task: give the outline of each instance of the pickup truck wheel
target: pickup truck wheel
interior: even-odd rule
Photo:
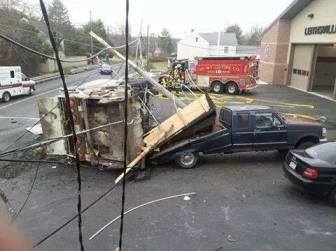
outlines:
[[[221,82],[217,81],[213,83],[212,86],[212,91],[217,94],[219,94],[223,92],[223,84]]]
[[[304,150],[314,145],[315,145],[315,143],[311,141],[305,141],[303,142],[298,144],[296,148],[297,149]]]
[[[190,152],[185,152],[183,153],[177,157],[176,162],[179,166],[180,167],[184,169],[189,169],[193,168],[197,165],[199,158],[198,154],[197,154]]]
[[[231,95],[237,94],[239,91],[238,85],[236,83],[232,82],[231,82],[227,84],[226,87],[227,93]]]
[[[6,92],[4,94],[3,92],[2,101],[5,102],[9,102],[11,98],[11,97],[10,93]]]
[[[335,186],[329,194],[329,201],[335,208],[336,206],[336,188]]]

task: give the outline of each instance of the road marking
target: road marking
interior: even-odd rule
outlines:
[[[22,103],[35,98],[36,100],[36,98],[47,94],[55,91],[59,89],[60,88],[56,88],[39,94],[37,95],[32,96],[18,101],[10,103],[10,104],[5,105],[1,107],[0,106],[0,110],[13,106],[17,104]]]

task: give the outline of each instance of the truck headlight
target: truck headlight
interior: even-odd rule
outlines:
[[[322,136],[325,137],[327,136],[327,130],[328,129],[324,128],[322,130]]]

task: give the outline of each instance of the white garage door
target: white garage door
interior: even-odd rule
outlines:
[[[304,90],[308,90],[309,86],[310,78],[311,74],[312,62],[314,55],[314,46],[312,45],[295,45],[294,50],[293,65],[292,69],[290,85],[297,88]]]

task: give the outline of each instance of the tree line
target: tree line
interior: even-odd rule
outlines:
[[[250,31],[244,33],[240,26],[237,24],[233,24],[235,25],[228,26],[225,30],[226,32],[235,33],[237,38],[238,42],[239,45],[243,45],[260,46],[261,41],[263,32],[264,31],[263,27],[256,25],[251,28]]]
[[[67,56],[88,56],[94,54],[103,49],[101,45],[95,41],[91,44],[91,39],[89,33],[91,30],[111,44],[117,46],[124,44],[125,40],[123,27],[120,27],[120,34],[108,34],[105,26],[102,20],[92,20],[81,26],[77,27],[71,23],[68,10],[61,0],[53,0],[47,8],[49,19],[59,50]],[[50,55],[54,55],[52,50],[44,21],[38,11],[34,12],[34,6],[29,5],[19,0],[0,0],[0,33],[9,37],[18,42],[35,50]],[[22,67],[22,71],[28,75],[33,76],[38,74],[38,65],[45,62],[45,58],[35,55],[20,48],[0,38],[0,65],[5,66],[18,65]]]

